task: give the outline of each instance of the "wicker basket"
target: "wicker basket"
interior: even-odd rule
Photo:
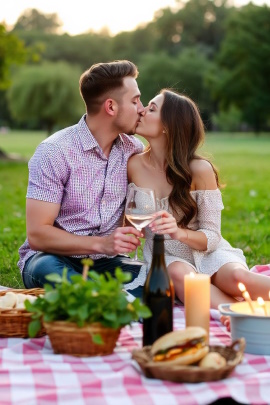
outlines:
[[[25,338],[29,337],[28,330],[28,326],[31,320],[32,313],[29,312],[24,309],[16,309],[18,308],[10,309],[0,309],[0,337],[14,337],[19,338],[17,337]],[[44,289],[38,288],[31,289],[10,289],[0,292],[0,297],[2,297],[6,292],[11,291],[17,293],[35,296],[39,296],[40,294],[44,294]],[[40,337],[47,334],[43,326],[36,336],[36,337]]]
[[[59,354],[67,354],[80,357],[99,356],[108,355],[112,353],[116,345],[117,340],[119,336],[121,328],[115,329],[105,327],[99,323],[95,323],[82,327],[78,327],[76,323],[61,321],[54,321],[52,322],[44,323],[48,336],[49,336],[54,353]],[[102,338],[104,344],[95,344],[92,339],[92,335],[99,334]]]
[[[226,365],[219,369],[210,369],[202,368],[196,365],[183,366],[177,365],[173,365],[169,366],[164,363],[153,362],[151,358],[150,351],[151,347],[147,346],[142,349],[133,350],[132,357],[139,365],[145,376],[149,378],[154,378],[176,382],[184,382],[191,383],[213,381],[225,379],[242,360],[245,347],[245,339],[242,338],[235,341],[229,346],[209,346],[209,352],[217,352],[226,359]]]

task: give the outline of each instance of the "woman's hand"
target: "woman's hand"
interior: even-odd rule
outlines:
[[[170,213],[164,210],[161,210],[154,214],[154,221],[152,221],[149,225],[150,229],[155,233],[162,234],[167,234],[173,239],[181,241],[185,239],[186,237],[186,232],[185,230],[178,227],[176,220]]]

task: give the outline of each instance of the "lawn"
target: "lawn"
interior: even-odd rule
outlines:
[[[222,183],[227,185],[222,190],[225,208],[222,217],[222,235],[234,246],[243,249],[250,267],[256,264],[270,263],[270,234],[269,229],[270,207],[270,190],[269,186],[270,168],[269,160],[270,152],[270,136],[264,135],[258,137],[248,134],[209,134],[203,149],[203,153],[211,156],[213,162],[219,170]],[[27,161],[33,153],[35,148],[46,135],[44,132],[13,131],[8,134],[0,134],[0,148],[10,153],[18,154],[26,160],[19,162],[0,162],[0,284],[18,288],[23,287],[17,266],[18,256],[18,249],[24,241],[26,236],[25,225],[25,199],[28,173]]]

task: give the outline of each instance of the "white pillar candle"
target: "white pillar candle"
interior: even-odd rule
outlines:
[[[184,276],[184,299],[185,311],[186,327],[191,326],[199,326],[205,329],[209,337],[210,310],[210,275],[200,274],[191,273]]]

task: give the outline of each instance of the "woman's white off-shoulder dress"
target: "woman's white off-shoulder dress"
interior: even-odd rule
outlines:
[[[207,236],[207,250],[203,251],[196,250],[181,242],[171,239],[169,235],[165,235],[165,259],[167,268],[172,263],[177,261],[187,263],[198,273],[208,274],[211,276],[218,271],[221,266],[228,263],[233,262],[242,264],[248,269],[244,255],[241,249],[234,248],[221,236],[221,212],[224,207],[220,190],[201,190],[191,191],[191,194],[197,204],[198,210],[198,214],[190,223],[188,228],[195,231],[201,231]],[[149,227],[145,227],[145,231],[144,262],[139,275],[133,282],[124,287],[132,289],[144,284],[146,277],[151,265],[152,258],[153,234]],[[160,200],[157,198],[157,206],[158,210],[165,210],[171,212],[168,202],[168,196]],[[135,183],[131,183],[128,187],[136,187]]]

